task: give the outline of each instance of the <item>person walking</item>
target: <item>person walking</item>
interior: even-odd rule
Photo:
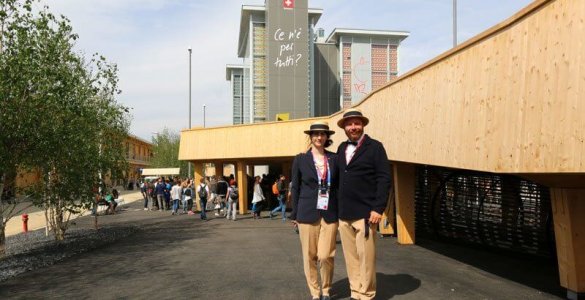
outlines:
[[[158,205],[156,193],[156,182],[153,182],[154,180],[148,182],[148,188],[147,192],[148,194],[147,196],[150,200],[150,210],[154,210],[155,205],[158,209]]]
[[[182,189],[181,182],[179,179],[175,179],[175,184],[171,187],[170,196],[173,200],[172,205],[172,215],[177,215],[178,210],[179,206],[179,202],[182,196]]]
[[[188,201],[188,211],[193,211],[193,206],[194,208],[196,198],[195,193],[195,186],[194,179],[188,179],[188,187],[191,191],[191,200]]]
[[[276,213],[280,211],[282,216],[282,222],[286,222],[286,193],[287,189],[286,188],[285,177],[284,175],[280,175],[278,181],[276,182],[278,193],[277,199],[279,203],[279,206],[278,206],[272,210],[269,214],[271,219]]]
[[[155,187],[157,206],[159,210],[160,211],[164,210],[165,199],[164,192],[165,194],[166,185],[163,181],[162,178],[159,178],[157,183]]]
[[[227,190],[229,186],[227,182],[222,175],[219,179],[216,186],[217,190],[217,195],[215,201],[217,202],[215,206],[213,207],[217,209],[215,216],[220,216],[220,213],[226,202],[226,198]]]
[[[293,209],[290,217],[294,224],[298,227],[301,244],[305,276],[312,298],[329,300],[334,267],[334,259],[336,248],[336,239],[338,224],[336,191],[337,185],[337,155],[324,149],[332,144],[330,138],[334,133],[325,122],[314,122],[307,131],[303,131],[309,136],[311,148],[305,153],[298,154],[293,161],[292,170],[291,196],[293,203]]]
[[[192,199],[193,193],[190,179],[189,179],[183,183],[183,204],[182,202],[183,208],[183,214],[187,213],[191,214],[192,207],[193,205],[193,201]]]
[[[164,191],[165,205],[165,210],[171,210],[171,196],[170,192],[172,187],[171,183],[174,181],[170,181],[168,178],[164,180],[165,187]]]
[[[200,183],[197,189],[197,193],[200,199],[200,207],[201,205],[200,215],[202,220],[206,220],[207,219],[205,211],[205,206],[206,208],[207,201],[209,194],[209,188],[207,184],[205,182],[205,178],[200,178]]]
[[[148,189],[148,183],[144,181],[143,180],[140,184],[140,190],[143,197],[144,203],[144,210],[148,210],[148,193],[147,195]]]
[[[232,180],[230,186],[227,191],[227,208],[226,219],[230,220],[230,218],[234,221],[236,220],[237,208],[237,206],[239,198],[239,194],[237,186],[237,182],[234,180]]]
[[[265,197],[261,188],[261,178],[260,176],[256,176],[253,188],[252,209],[253,218],[255,219],[259,219],[260,217],[260,202],[264,201]]]
[[[388,157],[382,143],[364,134],[364,127],[368,125],[369,121],[358,109],[348,109],[336,125],[344,130],[348,140],[344,142],[338,147],[339,183],[338,197],[339,205],[339,229],[351,292],[351,298],[358,299],[374,299],[376,295],[376,273],[375,262],[376,258],[375,247],[376,238],[375,227],[380,221],[388,199],[391,181]]]

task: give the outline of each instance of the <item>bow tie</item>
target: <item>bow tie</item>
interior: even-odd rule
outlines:
[[[356,141],[347,141],[347,143],[348,145],[352,145],[357,146],[358,142]]]

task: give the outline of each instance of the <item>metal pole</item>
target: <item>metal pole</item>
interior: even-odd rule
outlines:
[[[457,0],[453,0],[453,47],[456,47],[457,45]]]
[[[206,125],[206,106],[204,103],[203,108],[203,126],[205,129]]]
[[[189,130],[191,127],[191,82],[192,84],[191,75],[191,66],[192,48],[190,47],[188,48],[189,54],[189,125]],[[192,163],[188,162],[188,178],[191,178],[192,174],[191,173],[191,164]]]

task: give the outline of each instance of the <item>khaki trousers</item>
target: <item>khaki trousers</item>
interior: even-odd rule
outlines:
[[[338,224],[337,222],[328,224],[323,218],[312,224],[308,224],[298,223],[299,235],[301,243],[304,266],[304,272],[312,298],[320,298],[321,295],[329,295],[334,267],[334,259],[336,248],[336,239]],[[320,263],[320,281],[317,267],[317,263]],[[323,286],[321,290],[319,286],[319,280]]]
[[[366,227],[364,219],[358,220],[339,220],[339,229],[351,292],[351,298],[358,299],[373,299],[376,294],[376,278],[375,259],[376,261],[375,249],[376,233],[371,224],[367,229],[369,232],[369,237],[365,238],[365,233]]]

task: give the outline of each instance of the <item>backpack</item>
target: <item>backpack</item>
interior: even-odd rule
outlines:
[[[234,200],[238,199],[238,191],[237,187],[233,187],[230,193],[230,197],[233,201]]]
[[[192,194],[190,193],[192,193],[190,188],[186,188],[184,194],[187,196],[191,196]]]
[[[198,193],[200,198],[207,198],[207,194],[206,185],[202,185],[204,186],[200,186]]]
[[[228,186],[227,182],[223,181],[219,181],[217,184],[216,189],[217,187],[217,194],[223,196],[225,196],[227,192]]]
[[[272,187],[272,193],[275,195],[279,195],[278,185],[278,181],[274,183]]]

